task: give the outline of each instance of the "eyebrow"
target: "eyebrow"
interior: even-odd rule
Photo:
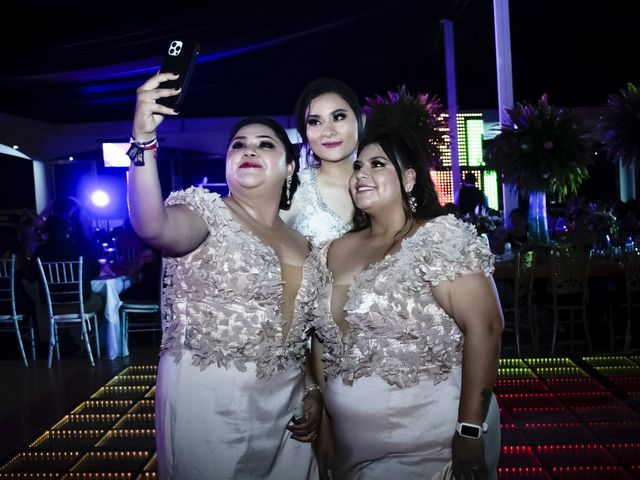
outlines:
[[[275,142],[277,141],[272,137],[268,135],[256,135],[256,138],[261,139],[269,139]],[[248,139],[247,138],[247,136],[237,136],[232,139],[232,141],[243,139],[244,140]]]
[[[333,115],[337,113],[348,113],[348,110],[344,108],[339,108],[329,112],[329,115]],[[307,116],[307,120],[309,118],[316,118],[322,116],[318,114],[310,114]]]
[[[377,160],[382,161],[389,163],[391,162],[388,158],[381,156],[372,156],[374,157],[369,157],[365,159],[358,159],[358,158],[352,163],[361,163],[359,164],[366,163],[364,162],[370,163]]]

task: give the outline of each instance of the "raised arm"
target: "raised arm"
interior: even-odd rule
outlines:
[[[136,166],[132,163],[129,170],[128,193],[129,212],[132,226],[138,235],[147,243],[171,255],[183,255],[192,251],[204,241],[208,234],[207,226],[202,218],[185,206],[164,207],[156,159],[156,150],[145,150],[143,156],[145,166]],[[157,99],[176,95],[179,91],[172,89],[161,89],[157,88],[161,82],[177,78],[173,73],[161,73],[153,76],[138,88],[132,135],[136,142],[149,142],[156,138],[156,131],[166,115],[178,114],[172,109],[156,103]]]
[[[503,315],[493,279],[480,273],[457,276],[453,281],[444,281],[433,288],[434,296],[442,307],[455,321],[464,334],[464,341],[462,365],[462,382],[458,412],[458,421],[482,426],[487,416],[494,386],[497,378],[498,364],[503,326]],[[462,437],[455,433],[452,448],[454,474],[471,474],[469,470],[480,465],[480,470],[472,473],[486,475],[486,467],[484,459],[484,443],[481,436],[479,440]],[[485,478],[485,476],[478,476],[472,478]],[[456,425],[451,425],[452,432]]]

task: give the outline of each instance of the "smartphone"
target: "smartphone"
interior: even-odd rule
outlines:
[[[296,408],[293,413],[290,422],[294,424],[299,424],[304,422],[306,418],[303,407],[303,403],[301,402]]]
[[[187,88],[201,47],[197,41],[186,39],[177,39],[171,41],[164,56],[160,72],[161,73],[171,72],[180,75],[176,80],[171,80],[161,83],[159,88],[181,88],[180,94],[174,96],[158,99],[157,103],[164,105],[175,110],[179,110],[184,100]]]

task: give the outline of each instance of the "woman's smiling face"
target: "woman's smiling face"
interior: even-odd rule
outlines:
[[[263,186],[276,187],[279,193],[287,174],[286,152],[283,144],[271,128],[261,124],[251,124],[243,127],[236,133],[228,147],[226,162],[226,179],[230,191],[239,188],[255,188]]]
[[[349,183],[351,195],[357,208],[366,212],[402,202],[402,190],[395,167],[378,144],[371,144],[364,148],[358,156],[353,165],[353,171]]]
[[[306,123],[306,133],[309,145],[316,157],[323,161],[338,162],[351,157],[357,147],[358,137],[358,124],[356,115],[346,101],[336,93],[325,93],[314,98],[309,105]]]

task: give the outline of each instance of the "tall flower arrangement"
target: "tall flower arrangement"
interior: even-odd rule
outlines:
[[[619,94],[610,95],[605,110],[603,125],[606,132],[606,145],[609,159],[619,164],[619,176],[620,198],[624,201],[636,198],[636,170],[640,155],[640,89],[631,83],[628,83],[626,89],[621,89]]]
[[[621,161],[625,166],[640,160],[640,89],[631,83],[628,83],[626,89],[621,89],[619,94],[610,95],[607,103],[604,124],[606,131],[606,143],[609,159],[616,161]]]
[[[588,131],[582,127],[570,111],[550,105],[546,93],[540,99],[536,105],[524,102],[516,104],[514,108],[507,111],[510,122],[501,126],[501,131],[488,145],[486,159],[487,165],[503,174],[505,182],[513,184],[520,190],[529,194],[530,203],[529,216],[529,233],[535,242],[546,244],[549,240],[546,218],[546,193],[555,193],[560,199],[571,193],[576,193],[579,186],[588,176],[587,165],[589,158],[589,146]]]
[[[429,167],[434,168],[440,165],[445,142],[444,136],[447,126],[443,116],[444,110],[442,104],[437,96],[426,94],[413,94],[408,91],[405,85],[401,85],[396,92],[387,91],[387,96],[377,95],[373,97],[367,97],[363,110],[367,118],[366,127],[367,132],[389,131],[397,128],[402,129],[410,129],[417,135],[424,144],[425,150],[432,163]]]
[[[586,165],[589,157],[589,148],[588,131],[582,127],[570,111],[550,105],[546,93],[540,99],[536,105],[524,102],[516,104],[514,108],[507,111],[511,123],[501,126],[501,131],[489,145],[487,164],[502,173],[506,181],[514,184],[521,190],[526,192],[539,191],[558,194],[561,198],[570,193],[576,193],[579,186],[588,176]]]

